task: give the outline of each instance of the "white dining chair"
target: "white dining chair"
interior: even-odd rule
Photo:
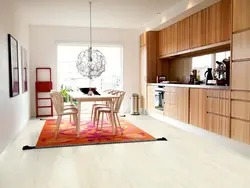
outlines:
[[[78,126],[81,126],[76,124],[78,123],[77,118],[78,120],[77,114],[78,112],[77,108],[65,108],[64,105],[64,100],[62,94],[59,92],[54,92],[54,91],[50,93],[50,96],[52,100],[52,102],[54,106],[57,113],[57,118],[56,127],[55,138],[58,134],[58,132],[59,130],[62,117],[62,116],[67,115],[72,115],[75,123],[76,125],[76,130]]]
[[[117,130],[117,122],[122,133],[122,129],[119,118],[119,115],[118,115],[126,92],[122,91],[120,91],[115,94],[119,96],[119,97],[114,99],[114,107],[113,114],[112,114],[114,118],[114,123]],[[111,107],[101,107],[96,109],[97,117],[97,123],[96,130],[98,130],[99,123],[100,121],[100,116],[101,118],[101,133],[103,128],[104,114],[109,114],[110,117],[111,115]]]
[[[94,114],[96,106],[97,107],[106,107],[108,105],[105,101],[105,103],[100,104],[102,103],[97,104],[99,103],[94,103],[92,106],[91,119],[90,117],[91,122],[95,116]],[[110,89],[108,90],[103,91],[103,94],[110,94],[115,90]]]

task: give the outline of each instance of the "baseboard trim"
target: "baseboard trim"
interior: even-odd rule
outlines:
[[[183,130],[194,134],[201,137],[206,138],[224,146],[234,150],[250,157],[250,145],[234,140],[230,138],[225,137],[214,133],[203,129],[186,123],[170,118],[166,116],[163,116],[153,112],[149,112],[148,115],[158,120],[166,123],[172,126],[179,128]]]

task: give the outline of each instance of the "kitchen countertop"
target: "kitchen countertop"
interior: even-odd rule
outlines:
[[[184,84],[172,84],[156,83],[149,83],[148,85],[162,86],[171,87],[181,87],[196,88],[212,89],[230,89],[230,86],[224,86],[210,85],[206,85],[204,84],[200,85]]]

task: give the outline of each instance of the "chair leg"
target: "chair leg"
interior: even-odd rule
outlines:
[[[92,108],[91,116],[90,120],[92,121],[94,110],[95,108],[93,103]]]
[[[107,112],[106,115],[107,120],[109,120],[109,116]]]
[[[62,117],[63,116],[59,116],[57,117],[56,128],[55,137],[57,137],[59,130]]]
[[[70,124],[72,120],[71,114],[69,115],[70,117]]]
[[[95,126],[96,125],[96,121],[97,113],[98,113],[97,108],[95,108],[93,114],[93,125]]]
[[[98,130],[99,122],[101,113],[98,111],[97,112],[97,126],[96,130]]]
[[[78,124],[78,119],[77,114],[73,114],[74,122],[76,126],[76,133],[78,128],[77,122]],[[78,136],[78,135],[77,134],[77,136]]]
[[[70,115],[70,123],[71,121],[71,116],[72,116],[73,116],[73,120],[75,124],[76,122],[76,114],[74,114]]]
[[[122,132],[123,134],[122,129],[120,122],[119,117],[117,113],[115,113],[116,118],[121,132],[121,134]]]
[[[102,113],[101,126],[101,134],[103,130],[103,125],[104,117],[104,113]]]

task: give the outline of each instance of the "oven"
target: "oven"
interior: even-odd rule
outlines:
[[[162,86],[156,86],[155,89],[155,109],[162,111],[164,111],[164,87]]]

